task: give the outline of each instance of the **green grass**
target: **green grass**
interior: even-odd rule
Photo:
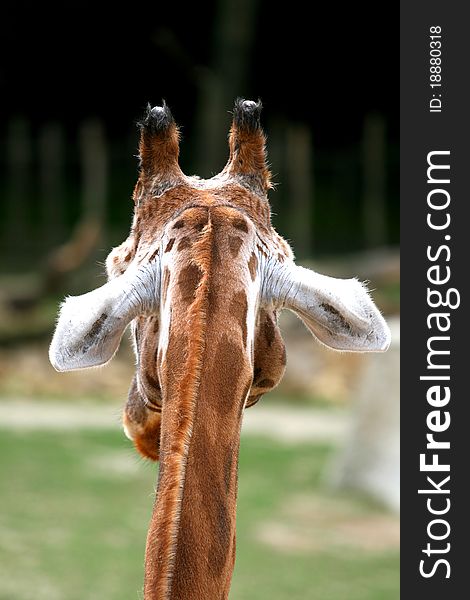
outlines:
[[[0,600],[127,600],[141,598],[144,547],[156,473],[155,468],[139,461],[120,431],[16,432],[0,430]],[[316,600],[398,600],[398,551],[396,543],[386,543],[391,518],[359,498],[334,496],[323,489],[321,475],[332,449],[310,445],[284,446],[260,438],[243,438],[240,462],[240,478],[236,567],[230,596],[232,600]]]

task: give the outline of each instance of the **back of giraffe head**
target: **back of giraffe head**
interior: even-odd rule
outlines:
[[[368,295],[366,288],[355,279],[341,280],[323,276],[295,265],[289,245],[276,233],[271,224],[267,192],[272,186],[266,158],[266,139],[260,124],[261,102],[238,99],[235,103],[229,137],[229,155],[227,163],[220,173],[207,180],[185,175],[179,165],[179,130],[167,105],[148,108],[140,124],[141,133],[139,146],[140,172],[134,193],[135,211],[133,223],[129,237],[109,254],[106,262],[109,284],[78,298],[69,298],[63,306],[51,349],[51,361],[58,370],[67,370],[102,364],[113,356],[126,325],[138,315],[158,314],[162,283],[161,274],[163,256],[174,243],[171,239],[163,245],[172,228],[185,221],[179,218],[184,212],[194,208],[217,212],[225,206],[228,212],[238,211],[245,227],[248,222],[256,240],[246,254],[249,258],[254,251],[257,260],[259,281],[259,308],[273,310],[289,308],[301,318],[316,338],[333,349],[355,351],[384,351],[391,341],[388,327]],[[189,241],[182,240],[175,248],[181,248]],[[125,315],[113,315],[119,308]],[[213,253],[220,251],[214,243]]]

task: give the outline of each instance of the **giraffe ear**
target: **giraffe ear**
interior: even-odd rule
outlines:
[[[274,264],[265,281],[272,281],[268,300],[281,307],[290,309],[299,316],[310,331],[319,341],[336,350],[361,352],[384,351],[388,349],[390,342],[390,330],[384,319],[370,297],[365,286],[355,279],[339,279],[321,275],[311,270],[297,266],[292,262]]]
[[[132,319],[140,314],[151,311],[157,306],[159,281],[158,264],[153,263],[144,268],[130,268],[122,275],[113,279],[98,289],[77,297],[68,297],[61,307],[54,335],[49,350],[49,358],[52,365],[57,371],[68,371],[103,365],[113,357],[118,348],[125,329]]]

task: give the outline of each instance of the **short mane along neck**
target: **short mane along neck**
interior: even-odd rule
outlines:
[[[163,394],[163,405],[160,456],[161,463],[156,500],[147,541],[145,592],[145,600],[227,598],[235,559],[235,524],[239,443],[243,409],[252,381],[252,351],[253,335],[248,335],[248,321],[254,321],[255,293],[246,295],[253,283],[248,266],[250,239],[248,221],[237,211],[226,208],[209,209],[195,208],[186,211],[168,230],[164,246],[171,246],[167,262],[163,258],[162,335],[167,347],[161,347],[160,377]],[[240,266],[234,268],[230,244],[234,247],[234,237],[239,241],[238,254]],[[181,241],[189,238],[195,240],[186,251]]]

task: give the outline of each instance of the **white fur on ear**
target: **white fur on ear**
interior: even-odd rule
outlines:
[[[297,266],[291,261],[281,263],[269,261],[266,265],[265,281],[270,282],[265,290],[265,301],[271,302],[277,306],[290,309],[302,319],[309,330],[324,344],[336,350],[360,352],[386,351],[390,344],[390,332],[389,327],[371,299],[365,286],[355,279],[339,279],[321,275],[311,270]]]
[[[49,358],[52,365],[57,371],[67,371],[81,369],[105,364],[114,356],[126,327],[137,315],[151,311],[158,305],[159,299],[160,275],[159,263],[155,262],[145,267],[130,267],[125,273],[93,291],[80,296],[67,298],[61,307],[55,332],[49,350]]]

